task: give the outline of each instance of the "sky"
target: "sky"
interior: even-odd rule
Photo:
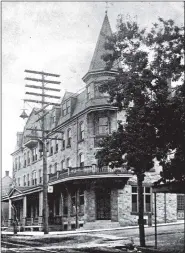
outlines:
[[[28,69],[58,74],[60,75],[59,81],[61,81],[61,97],[66,91],[77,92],[86,85],[81,79],[87,72],[92,58],[96,43],[105,14],[106,6],[107,6],[109,19],[113,32],[116,31],[116,20],[119,14],[123,14],[126,20],[128,16],[134,19],[143,27],[149,27],[156,22],[158,17],[166,19],[172,19],[179,25],[183,24],[184,19],[183,6],[183,2],[107,2],[73,2],[3,2],[2,5],[2,176],[4,176],[6,170],[10,170],[10,176],[12,172],[12,158],[10,154],[15,151],[16,139],[16,133],[23,131],[25,121],[19,117],[22,111],[26,88],[25,87],[26,81],[23,79],[27,76],[24,70]],[[28,114],[33,106],[31,103],[26,103],[25,106]]]

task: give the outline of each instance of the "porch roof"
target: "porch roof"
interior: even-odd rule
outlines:
[[[2,197],[2,201],[7,201],[10,197],[11,199],[13,198],[17,198],[15,197],[22,196],[32,194],[32,193],[41,191],[44,188],[41,186],[28,186],[20,187],[22,186],[18,186],[11,188],[8,194],[7,194],[3,196]]]
[[[153,192],[156,193],[174,193],[185,194],[185,181],[181,181],[183,182],[171,182],[163,184],[158,185],[154,185],[152,188]]]

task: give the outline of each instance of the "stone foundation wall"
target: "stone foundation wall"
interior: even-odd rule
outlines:
[[[139,225],[138,224],[138,215],[132,214],[132,210],[131,187],[132,186],[127,184],[123,189],[118,190],[118,220],[121,226]],[[166,194],[166,202],[165,199],[165,194],[161,193],[158,193],[157,196],[156,200],[157,204],[157,222],[160,223],[165,223],[177,221],[177,195],[175,194]],[[152,224],[154,224],[154,194],[152,194]],[[144,214],[144,219],[148,220],[148,214],[146,214],[145,216]]]

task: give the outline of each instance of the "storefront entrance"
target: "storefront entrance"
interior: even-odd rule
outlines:
[[[96,191],[96,206],[97,220],[110,220],[111,218],[111,197],[110,199],[111,193],[109,189],[101,189]]]

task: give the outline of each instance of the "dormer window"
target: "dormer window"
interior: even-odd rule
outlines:
[[[67,114],[70,113],[71,109],[71,101],[69,99],[66,104],[67,108]]]
[[[65,116],[70,113],[71,109],[71,101],[69,100],[65,102],[62,106],[62,115]]]
[[[67,113],[66,103],[65,102],[62,106],[62,114],[64,117]]]

